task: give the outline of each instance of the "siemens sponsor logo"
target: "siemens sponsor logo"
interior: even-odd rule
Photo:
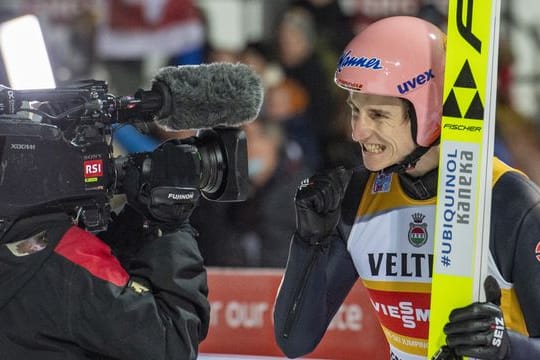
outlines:
[[[370,58],[362,56],[361,57],[351,56],[351,50],[341,55],[338,61],[337,72],[341,72],[344,67],[357,67],[369,69],[378,70],[383,69],[380,58],[372,57]]]
[[[413,253],[368,253],[368,260],[372,276],[399,277],[420,278],[428,276],[430,279],[432,276],[433,254]]]
[[[431,68],[429,70],[417,75],[411,79],[406,81],[401,84],[397,86],[398,91],[400,94],[404,94],[415,89],[417,87],[425,84],[435,77]]]
[[[393,318],[400,319],[404,328],[413,329],[417,327],[418,323],[428,323],[429,318],[430,309],[423,309],[414,307],[413,303],[409,301],[404,301],[400,302],[396,305],[382,304],[382,303],[371,300],[373,306],[376,311],[385,315]]]
[[[449,152],[444,162],[446,172],[444,177],[445,187],[443,198],[442,228],[441,255],[440,262],[443,267],[448,267],[452,265],[452,259],[451,257],[454,239],[455,225],[470,225],[471,221],[471,214],[473,207],[472,200],[473,174],[474,162],[477,161],[472,151],[460,150],[455,149],[453,152]]]

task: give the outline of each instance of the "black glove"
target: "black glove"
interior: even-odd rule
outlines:
[[[130,205],[146,219],[148,226],[158,227],[161,231],[166,232],[174,231],[190,218],[199,201],[199,192],[192,197],[188,197],[184,200],[178,199],[169,199],[168,194],[175,194],[176,188],[143,179],[140,169],[134,166],[130,166],[126,170],[123,188],[129,205]]]
[[[343,167],[339,167],[325,174],[317,174],[303,181],[297,191],[295,196],[296,214],[296,224],[297,222],[296,234],[304,241],[311,245],[320,245],[324,246],[328,245],[328,237],[338,224],[341,212],[340,206],[346,189],[350,180],[352,174],[352,170],[348,170]]]
[[[480,359],[486,359],[501,360],[505,359],[509,351],[509,340],[505,325],[502,311],[500,307],[501,290],[497,282],[492,276],[488,276],[484,283],[484,287],[486,295],[486,302],[482,303],[477,302],[462,308],[454,309],[450,314],[449,321],[444,328],[444,332],[447,336],[446,340],[447,346],[451,349],[459,356],[465,356]]]

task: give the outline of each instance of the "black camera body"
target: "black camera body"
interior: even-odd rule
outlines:
[[[142,185],[138,190],[150,209],[162,205],[174,205],[197,200],[200,195],[212,201],[243,201],[247,196],[247,149],[245,135],[241,129],[233,127],[219,127],[199,130],[197,135],[186,139],[165,141],[152,151],[114,157],[112,142],[115,128],[136,120],[151,120],[152,112],[135,97],[116,97],[108,93],[105,81],[87,80],[69,86],[46,90],[14,90],[4,87],[0,87],[0,220],[7,224],[23,216],[61,210],[78,217],[89,231],[105,230],[109,221],[110,201],[114,195],[125,193],[126,176],[138,176]],[[35,121],[29,114],[41,118]]]

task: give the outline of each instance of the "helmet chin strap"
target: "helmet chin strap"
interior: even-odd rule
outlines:
[[[420,158],[431,148],[429,147],[424,147],[418,146],[408,155],[406,156],[404,160],[381,170],[380,169],[380,173],[387,174],[394,172],[399,174],[404,172],[410,169],[415,167]]]

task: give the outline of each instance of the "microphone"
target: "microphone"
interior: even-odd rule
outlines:
[[[257,73],[247,65],[243,64],[221,63],[212,63],[208,64],[175,66],[162,67],[155,76],[152,82],[152,87],[150,91],[139,90],[134,97],[140,101],[137,105],[138,110],[154,114],[153,119],[162,129],[171,131],[209,128],[218,126],[237,127],[255,119],[260,111],[263,99],[263,88],[261,80]]]

